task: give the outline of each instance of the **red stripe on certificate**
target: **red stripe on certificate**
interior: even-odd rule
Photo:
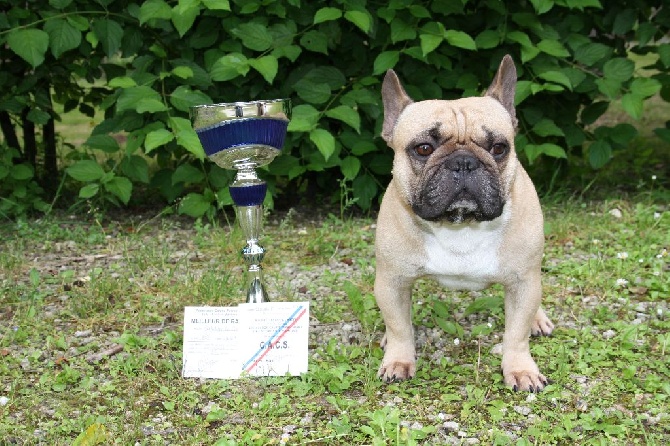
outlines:
[[[246,370],[247,373],[250,373],[253,368],[263,359],[265,355],[269,353],[273,349],[269,347],[274,347],[281,339],[298,321],[302,316],[306,313],[307,309],[303,309],[301,313],[299,313],[292,323],[285,328],[279,335],[276,340],[272,342],[270,346],[268,346],[265,350]]]

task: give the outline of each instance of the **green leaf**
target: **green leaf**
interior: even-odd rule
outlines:
[[[599,0],[566,0],[566,4],[567,4],[569,8],[583,10],[588,7],[595,7],[602,10],[602,6]]]
[[[320,31],[314,30],[310,30],[303,35],[300,40],[300,45],[304,48],[310,51],[319,53],[328,54],[328,39],[326,35]]]
[[[670,68],[670,43],[663,43],[665,44],[658,45],[657,48],[657,52],[659,56],[659,58],[661,62],[664,66],[666,68]]]
[[[506,34],[506,40],[518,43],[523,46],[527,46],[532,47],[534,46],[532,42],[527,34],[521,31],[512,31]]]
[[[462,31],[452,30],[447,30],[445,33],[445,37],[448,43],[453,46],[465,49],[471,50],[475,50],[477,49],[475,41],[466,33]]]
[[[337,90],[344,86],[346,82],[346,78],[341,70],[333,66],[319,66],[309,71],[303,78],[314,82],[327,84],[331,90]]]
[[[624,82],[628,80],[632,77],[635,67],[634,62],[626,58],[613,58],[606,62],[603,67],[603,74],[605,78],[620,82]]]
[[[612,52],[612,48],[600,43],[588,43],[578,47],[575,51],[574,57],[576,61],[588,66],[592,66],[601,60],[609,57]]]
[[[122,202],[127,205],[130,199],[132,192],[133,187],[132,183],[128,178],[124,177],[114,176],[113,178],[103,184],[104,188],[118,198]]]
[[[367,13],[360,11],[352,11],[354,10],[345,12],[344,17],[347,21],[351,22],[365,33],[369,33],[371,25],[370,17]]]
[[[101,150],[107,153],[113,153],[117,152],[120,148],[118,143],[112,136],[108,135],[99,134],[97,135],[92,135],[86,140],[85,144],[92,149]]]
[[[356,176],[360,170],[361,164],[360,160],[356,157],[352,156],[348,156],[342,160],[340,164],[340,168],[342,173],[347,180],[353,180]]]
[[[211,10],[216,10],[231,11],[229,0],[201,0],[206,9]]]
[[[612,141],[621,146],[627,146],[639,133],[635,127],[630,124],[626,123],[620,123],[613,127],[610,132],[610,137]]]
[[[537,14],[540,15],[545,13],[551,10],[554,5],[554,1],[552,0],[530,0],[530,1],[534,8]]]
[[[569,78],[563,73],[559,71],[546,71],[537,75],[539,77],[547,81],[562,85],[571,90],[572,90],[572,85]]]
[[[287,131],[292,132],[309,132],[315,128],[319,119],[320,113],[314,106],[307,104],[303,104],[293,107],[291,119],[288,125]]]
[[[180,202],[178,210],[179,214],[184,214],[196,218],[203,216],[209,209],[212,203],[206,199],[202,194],[196,193],[190,193]]]
[[[34,174],[33,169],[30,165],[23,163],[25,164],[18,164],[11,167],[10,172],[11,178],[18,181],[23,181],[28,180],[32,178]]]
[[[152,20],[158,19],[169,20],[172,18],[172,8],[163,0],[146,0],[140,8],[139,17],[140,25]]]
[[[628,93],[623,95],[621,99],[621,103],[623,108],[629,115],[635,119],[639,119],[642,115],[644,98],[641,96],[632,93]]]
[[[196,18],[200,11],[200,0],[179,0],[178,4],[173,8],[171,18],[174,25],[178,32],[180,37],[183,37],[186,32],[191,29]]]
[[[552,40],[544,39],[537,44],[537,48],[541,51],[552,56],[560,58],[568,57],[570,54],[568,50],[557,40]]]
[[[564,136],[564,132],[552,120],[545,118],[543,118],[533,126],[533,132],[538,135],[543,137],[550,136]]]
[[[416,38],[416,27],[411,24],[406,22],[400,18],[395,18],[391,23],[390,27],[391,31],[391,39],[392,43],[396,43],[400,41],[412,40]]]
[[[593,124],[596,120],[606,112],[609,106],[609,101],[598,101],[590,104],[583,108],[580,115],[581,123],[585,125]]]
[[[94,196],[99,192],[99,187],[100,187],[98,183],[93,183],[85,185],[79,189],[79,198],[86,199],[92,198]]]
[[[628,8],[622,10],[618,12],[614,20],[612,29],[612,33],[618,35],[623,35],[627,33],[632,30],[637,20],[637,11],[633,9]]]
[[[437,35],[425,33],[419,36],[420,40],[421,48],[423,55],[425,56],[435,50],[444,41],[444,37],[440,35]]]
[[[500,33],[495,30],[487,29],[482,32],[476,36],[475,41],[476,47],[479,49],[489,49],[497,47],[500,42]]]
[[[146,137],[144,142],[145,148],[145,153],[148,154],[156,148],[168,143],[174,139],[174,134],[166,129],[159,129],[149,132]]]
[[[389,69],[395,66],[399,60],[399,51],[384,51],[379,54],[376,58],[374,62],[373,69],[373,74],[378,75],[385,72]]]
[[[613,79],[601,78],[595,81],[599,91],[611,99],[615,99],[621,91],[621,82]]]
[[[199,105],[210,104],[213,102],[211,98],[200,90],[192,90],[189,86],[181,85],[175,89],[170,96],[170,102],[175,108],[181,111],[187,112],[189,111],[189,107]]]
[[[187,66],[177,66],[171,70],[171,73],[176,76],[182,79],[188,79],[193,77],[194,73],[192,68]]]
[[[341,105],[330,109],[325,112],[325,116],[339,120],[347,124],[353,128],[360,134],[360,115],[356,110],[349,106]]]
[[[176,137],[177,144],[184,148],[198,159],[200,160],[204,160],[206,156],[204,150],[198,137],[189,120],[184,118],[176,117],[169,118],[169,123]]]
[[[324,129],[316,128],[310,132],[309,136],[311,141],[316,145],[319,151],[327,162],[328,160],[335,150],[335,139],[332,134],[328,131]]]
[[[504,307],[504,302],[502,297],[496,296],[490,296],[488,297],[482,297],[478,298],[466,307],[464,314],[466,317],[472,314],[486,312],[491,312],[495,310],[502,310]]]
[[[630,86],[630,90],[632,94],[645,98],[651,97],[660,91],[662,87],[661,83],[657,79],[649,78],[637,78],[632,81]]]
[[[44,30],[48,33],[49,37],[51,52],[53,56],[57,59],[65,52],[78,47],[81,42],[81,32],[65,20],[56,18],[54,18],[47,21],[44,26]]]
[[[114,88],[128,88],[132,87],[137,86],[136,82],[133,78],[126,76],[120,76],[112,79],[108,81],[107,86]]]
[[[277,58],[271,55],[263,56],[258,58],[250,60],[249,62],[252,68],[253,68],[261,74],[268,84],[272,84],[273,81],[277,74],[278,70],[278,62]]]
[[[250,23],[242,23],[232,30],[232,34],[241,40],[243,45],[248,48],[257,51],[264,51],[270,48],[273,42],[273,38],[267,27],[259,23],[248,22]]]
[[[294,88],[299,97],[306,102],[314,104],[319,104],[327,102],[331,96],[331,91],[330,86],[322,82],[314,82],[308,79],[303,78],[294,85]]]
[[[141,182],[147,184],[149,183],[149,167],[147,162],[144,157],[136,155],[125,156],[121,163],[121,169],[124,174],[132,180]]]
[[[377,183],[371,175],[364,174],[355,178],[352,184],[354,198],[357,199],[357,205],[365,210],[369,209],[372,203],[372,199],[377,195],[378,189]]]
[[[109,439],[107,435],[106,429],[104,425],[99,423],[93,423],[86,428],[86,430],[76,437],[71,446],[91,446],[100,444],[104,444]]]
[[[524,150],[531,164],[537,157],[541,155],[545,155],[550,156],[556,158],[567,158],[567,154],[563,148],[554,144],[548,143],[538,145],[532,144],[527,144],[524,149]]]
[[[175,170],[172,176],[172,184],[174,185],[181,182],[184,183],[198,183],[205,179],[205,175],[201,170],[190,164],[182,164]]]
[[[11,50],[35,68],[44,62],[45,54],[49,45],[49,35],[44,31],[37,29],[18,29],[10,32],[7,37],[7,44]]]
[[[51,116],[49,113],[39,109],[31,109],[27,115],[27,119],[39,125],[46,125],[51,118]]]
[[[247,58],[242,53],[232,52],[218,59],[212,66],[210,73],[212,81],[227,81],[235,78],[241,75],[244,76],[248,73],[250,65]]]
[[[670,129],[666,128],[656,128],[655,130],[654,128],[654,133],[661,139],[666,142],[670,143]]]
[[[342,12],[340,9],[332,7],[323,7],[316,12],[313,20],[313,24],[317,24],[328,21],[336,20],[342,17]]]
[[[283,57],[288,59],[292,62],[295,62],[302,52],[302,48],[297,45],[289,45],[285,46],[279,47],[273,50],[272,54],[279,59]]]
[[[58,10],[64,9],[65,8],[71,4],[73,0],[49,0],[49,5]]]
[[[588,151],[588,156],[590,165],[595,169],[599,169],[609,162],[612,156],[612,149],[609,142],[603,140],[599,140],[594,142],[589,146]]]
[[[144,109],[157,103],[163,104],[160,96],[158,92],[148,86],[135,86],[137,87],[124,88],[121,92],[117,100],[116,105],[118,113],[128,110],[134,110],[141,114],[140,108]]]
[[[114,56],[120,48],[123,35],[123,28],[114,20],[104,18],[93,21],[92,28],[95,35],[102,46],[103,50],[108,57]]]
[[[67,174],[77,181],[86,182],[95,181],[100,179],[104,176],[105,172],[99,164],[92,160],[81,160],[66,169]]]
[[[143,98],[138,101],[135,110],[139,113],[154,113],[168,110],[166,106],[162,100],[154,98]]]

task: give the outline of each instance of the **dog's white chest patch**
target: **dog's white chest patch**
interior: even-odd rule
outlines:
[[[506,209],[500,217],[493,221],[462,225],[432,226],[432,232],[425,237],[426,259],[425,267],[427,275],[437,280],[446,287],[453,289],[462,289],[477,290],[485,288],[495,282],[500,269],[499,258],[499,249],[502,242],[505,224],[509,217],[509,213]]]

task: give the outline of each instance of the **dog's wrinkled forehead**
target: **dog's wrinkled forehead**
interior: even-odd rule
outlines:
[[[435,140],[448,140],[452,143],[464,145],[475,139],[486,138],[492,131],[513,143],[515,129],[510,115],[500,102],[490,97],[471,97],[454,100],[430,100],[411,103],[401,113],[395,126],[393,138],[394,145],[401,147],[422,134],[430,136]]]

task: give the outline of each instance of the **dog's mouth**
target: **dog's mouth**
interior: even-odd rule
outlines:
[[[476,221],[489,221],[499,217],[502,213],[504,202],[497,181],[487,175],[483,174],[464,181],[454,182],[446,178],[433,178],[421,191],[412,205],[414,212],[423,219],[430,221],[445,221],[455,224],[461,224]]]
[[[446,210],[445,214],[445,218],[452,223],[458,224],[473,220],[476,220],[476,214],[478,209],[478,205],[473,199],[461,198],[449,205]]]

